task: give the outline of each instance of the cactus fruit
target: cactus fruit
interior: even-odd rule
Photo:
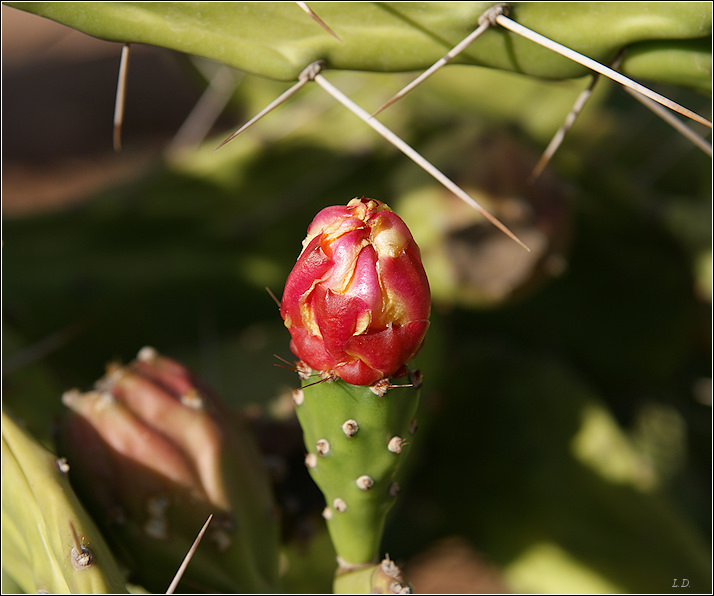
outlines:
[[[62,399],[70,411],[63,422],[60,439],[64,454],[70,463],[70,478],[94,515],[124,555],[134,579],[153,591],[164,591],[210,512],[215,515],[182,580],[194,589],[229,592],[263,592],[276,589],[279,533],[273,497],[260,454],[246,428],[226,410],[221,402],[180,363],[160,355],[152,348],[144,348],[129,366],[111,366],[106,376],[97,382],[95,390],[83,394],[78,391],[67,392]]]
[[[384,203],[363,197],[354,199],[346,205],[324,208],[310,224],[301,254],[287,280],[280,311],[292,338],[291,349],[300,359],[297,366],[303,385],[293,396],[306,448],[305,465],[327,502],[323,512],[339,563],[334,586],[337,592],[367,592],[381,588],[384,579],[377,564],[386,516],[400,489],[395,476],[413,433],[422,373],[410,371],[407,382],[395,386],[390,378],[407,375],[407,364],[421,348],[429,322],[430,291],[417,246],[404,222]],[[389,585],[404,587],[399,573],[391,572]]]
[[[407,364],[420,349],[429,324],[430,290],[418,248],[404,222],[384,203],[363,197],[354,199],[346,205],[324,208],[310,224],[301,253],[287,280],[281,304],[281,314],[292,338],[291,349],[302,361],[315,370],[338,377],[353,385],[368,385],[392,376],[404,376]]]
[[[5,579],[10,579],[18,590],[27,593],[127,593],[125,579],[99,531],[73,491],[67,478],[68,464],[41,446],[14,421],[3,412],[2,425],[2,466],[3,472],[2,495],[2,523],[3,593],[10,593]]]

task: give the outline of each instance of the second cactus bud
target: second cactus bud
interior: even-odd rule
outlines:
[[[182,581],[193,591],[260,592],[274,590],[277,582],[278,522],[269,482],[261,457],[248,431],[201,382],[180,364],[146,347],[130,365],[112,367],[91,392],[68,391],[62,399],[71,411],[62,425],[61,440],[62,453],[70,463],[70,478],[104,529],[120,548],[137,581],[154,591],[165,591],[197,533],[211,512],[215,516]]]

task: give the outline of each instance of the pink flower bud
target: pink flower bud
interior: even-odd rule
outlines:
[[[277,576],[278,527],[270,484],[261,454],[245,421],[237,417],[212,391],[183,364],[144,347],[135,360],[125,366],[113,365],[90,392],[68,391],[62,400],[69,409],[60,428],[61,451],[67,458],[71,483],[125,559],[125,563],[150,591],[164,590],[210,512],[215,516],[185,578],[209,592],[262,592],[272,589]]]
[[[383,202],[362,197],[353,199],[346,205],[324,208],[309,226],[302,251],[286,283],[281,305],[281,314],[292,337],[291,346],[293,353],[314,370],[336,375],[352,385],[369,385],[385,377],[404,375],[407,364],[421,348],[429,324],[430,290],[417,245],[405,223]]]

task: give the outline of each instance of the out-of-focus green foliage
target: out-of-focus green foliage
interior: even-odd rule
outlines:
[[[259,3],[181,2],[140,3],[10,2],[11,6],[41,15],[95,36],[112,41],[148,43],[223,62],[248,72],[283,80],[294,79],[305,66],[318,59],[325,60],[329,68],[374,71],[401,71],[427,68],[478,26],[478,18],[492,3],[483,2],[377,3],[319,3],[316,7],[320,17],[341,37],[343,43],[330,36],[294,3]],[[682,40],[702,39],[704,45],[711,46],[712,8],[707,2],[620,3],[515,2],[511,16],[519,23],[605,64],[613,59],[620,49],[634,45],[639,59],[631,64],[626,56],[623,67],[631,76],[711,90],[711,54],[707,63],[698,47],[682,44]],[[582,67],[518,36],[499,29],[488,32],[459,57],[457,61],[500,68],[551,79],[580,76],[586,72]],[[648,67],[654,59],[658,68]]]

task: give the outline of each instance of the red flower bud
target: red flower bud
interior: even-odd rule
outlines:
[[[369,385],[385,377],[400,376],[406,372],[405,364],[419,352],[429,324],[430,304],[429,284],[421,261],[418,247],[405,223],[383,202],[367,198],[355,198],[346,205],[324,208],[309,226],[302,251],[286,283],[281,305],[281,314],[292,337],[291,346],[293,353],[314,370],[335,375],[354,385]]]

